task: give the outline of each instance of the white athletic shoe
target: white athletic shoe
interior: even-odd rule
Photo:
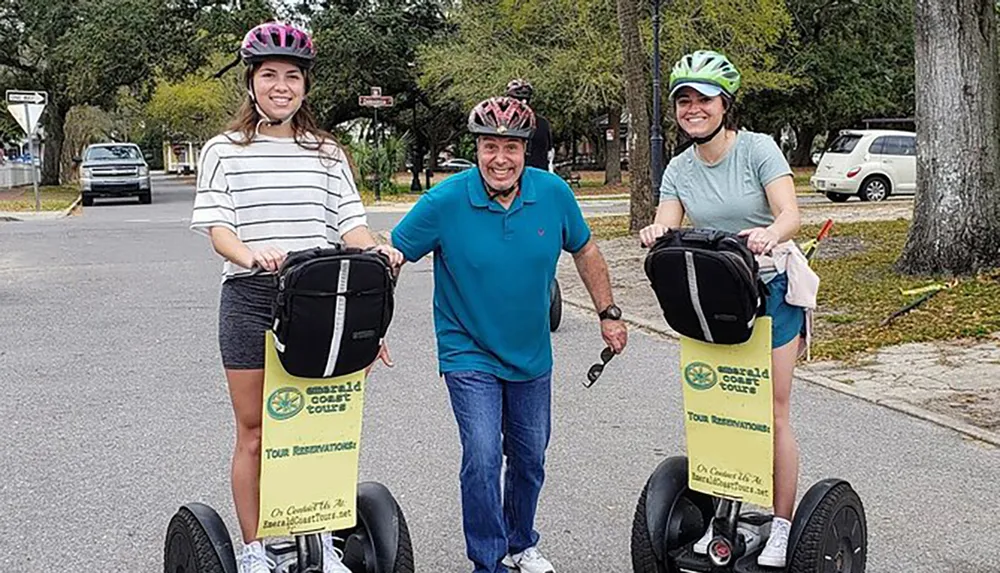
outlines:
[[[275,563],[266,557],[263,545],[260,541],[254,541],[244,546],[243,550],[237,560],[239,573],[271,573],[271,570],[275,567]]]
[[[774,517],[772,522],[770,535],[764,549],[758,558],[758,564],[764,567],[784,568],[786,564],[786,555],[791,523],[783,518]]]
[[[334,538],[331,532],[323,532],[321,535],[321,541],[323,552],[323,569],[324,573],[352,573],[343,562],[343,552],[334,545]]]
[[[508,568],[523,573],[554,573],[554,569],[551,563],[543,557],[536,547],[531,547],[520,553],[506,556],[503,560],[503,564]]]

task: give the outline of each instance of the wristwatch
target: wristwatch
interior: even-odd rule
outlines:
[[[609,305],[609,306],[599,313],[600,320],[621,320],[622,312],[620,308],[614,304]]]

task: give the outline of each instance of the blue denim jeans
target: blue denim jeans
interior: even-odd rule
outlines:
[[[459,430],[463,453],[460,476],[464,532],[468,558],[474,563],[474,573],[507,573],[501,562],[506,553],[515,554],[538,544],[539,534],[533,529],[539,495],[544,481],[545,451],[550,437],[551,371],[535,379],[526,381],[506,381],[484,372],[464,371],[444,373]],[[501,466],[506,456],[506,468],[501,491]]]

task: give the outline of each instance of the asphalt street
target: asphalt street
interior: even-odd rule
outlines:
[[[162,176],[154,181],[153,205],[100,202],[78,216],[56,221],[0,223],[0,448],[0,569],[7,571],[162,571],[163,540],[168,520],[182,503],[198,500],[216,507],[235,533],[237,529],[228,485],[233,420],[218,353],[216,322],[221,263],[205,238],[187,230],[194,189]],[[590,390],[580,384],[603,348],[595,316],[567,307],[563,325],[553,338],[555,356],[553,432],[537,525],[543,550],[561,573],[630,571],[629,544],[633,511],[644,482],[661,459],[684,452],[678,348],[672,341],[633,330],[626,353],[609,363],[601,380]],[[800,496],[812,482],[832,475],[850,480],[865,503],[869,532],[869,572],[987,573],[1000,570],[1000,545],[995,541],[1000,518],[1000,451],[931,424],[800,381],[793,394],[793,420],[801,446]],[[360,478],[382,481],[395,493],[410,525],[418,572],[467,573],[459,507],[457,432],[443,383],[437,376],[431,312],[432,276],[427,261],[405,267],[397,292],[396,315],[389,336],[395,369],[377,368],[366,395]],[[388,230],[400,214],[371,214],[371,227]]]

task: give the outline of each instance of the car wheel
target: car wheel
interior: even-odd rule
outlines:
[[[826,194],[827,198],[833,202],[838,203],[842,203],[847,201],[850,196],[846,194],[839,193],[827,192]]]
[[[94,198],[91,196],[83,195],[82,198],[82,205],[86,207],[93,206],[94,202]]]
[[[885,200],[890,194],[890,185],[888,180],[881,176],[872,176],[864,181],[859,192],[860,198],[864,201],[868,201],[877,202]]]
[[[140,204],[151,204],[151,192],[147,191],[148,192],[142,193],[139,196],[139,200]]]

